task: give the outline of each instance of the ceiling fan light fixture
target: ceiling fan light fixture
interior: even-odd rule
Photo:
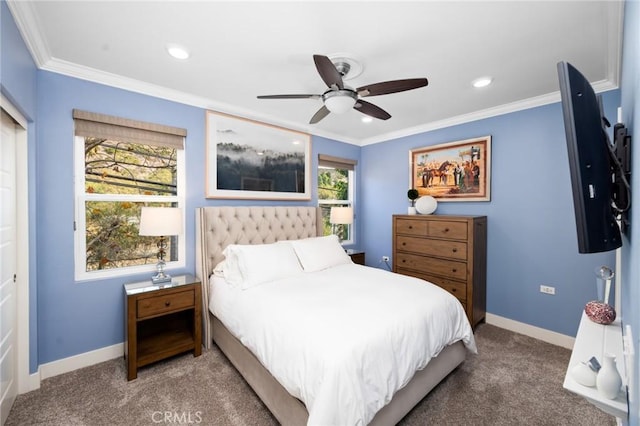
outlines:
[[[323,98],[324,104],[329,111],[333,113],[340,114],[345,112],[353,108],[356,102],[357,98],[357,94],[351,90],[334,90],[324,93]]]

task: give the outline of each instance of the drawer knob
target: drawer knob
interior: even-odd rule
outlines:
[[[168,306],[166,307],[170,306],[171,302],[168,300],[166,301],[165,302],[165,306]]]
[[[452,272],[456,273],[454,272],[457,272],[457,270],[458,269],[454,268],[453,267]]]
[[[402,242],[402,246],[406,246],[406,242]]]
[[[403,263],[405,263],[407,261],[403,259],[402,262]]]
[[[454,247],[452,250],[453,253],[456,253],[457,251],[456,247],[455,249]]]
[[[454,293],[457,291],[456,288],[452,288],[451,290],[453,294]]]
[[[445,232],[443,233],[449,232],[449,228],[445,228],[443,232]]]
[[[413,229],[412,225],[409,225],[408,229],[409,227],[409,229]]]

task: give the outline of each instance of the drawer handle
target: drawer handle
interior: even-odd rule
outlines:
[[[457,251],[456,247],[455,249],[454,247],[452,250],[453,253],[456,253]]]
[[[452,272],[456,273],[454,272],[457,272],[457,270],[458,269],[454,268],[453,267]]]
[[[451,290],[453,294],[454,293],[457,291],[456,288],[452,288]]]
[[[412,225],[409,225],[408,227],[409,229],[413,229]]]
[[[449,232],[449,228],[445,228],[443,232],[445,233]]]
[[[402,246],[406,246],[406,242],[402,242]]]
[[[407,261],[403,259],[402,262],[403,263],[405,263]]]
[[[168,299],[166,302],[165,300],[165,305],[166,307],[170,306],[171,303]]]

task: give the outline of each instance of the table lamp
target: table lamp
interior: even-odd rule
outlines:
[[[182,212],[180,208],[166,207],[142,207],[141,212],[139,230],[139,235],[144,236],[159,236],[157,244],[158,251],[157,256],[157,274],[152,277],[152,282],[155,284],[167,282],[171,282],[171,276],[164,272],[165,262],[164,258],[167,246],[166,237],[180,234],[182,227]]]
[[[337,235],[340,241],[342,242],[344,232],[337,232],[336,225],[345,225],[353,223],[353,207],[332,207],[330,213],[330,222],[333,227],[333,234]]]

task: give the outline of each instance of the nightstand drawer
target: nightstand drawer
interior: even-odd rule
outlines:
[[[195,298],[194,291],[192,288],[191,290],[141,299],[137,301],[137,318],[143,318],[186,308],[193,307]]]
[[[396,241],[396,250],[406,251],[434,256],[450,258],[460,260],[467,260],[467,245],[465,242],[430,239],[398,235]]]

